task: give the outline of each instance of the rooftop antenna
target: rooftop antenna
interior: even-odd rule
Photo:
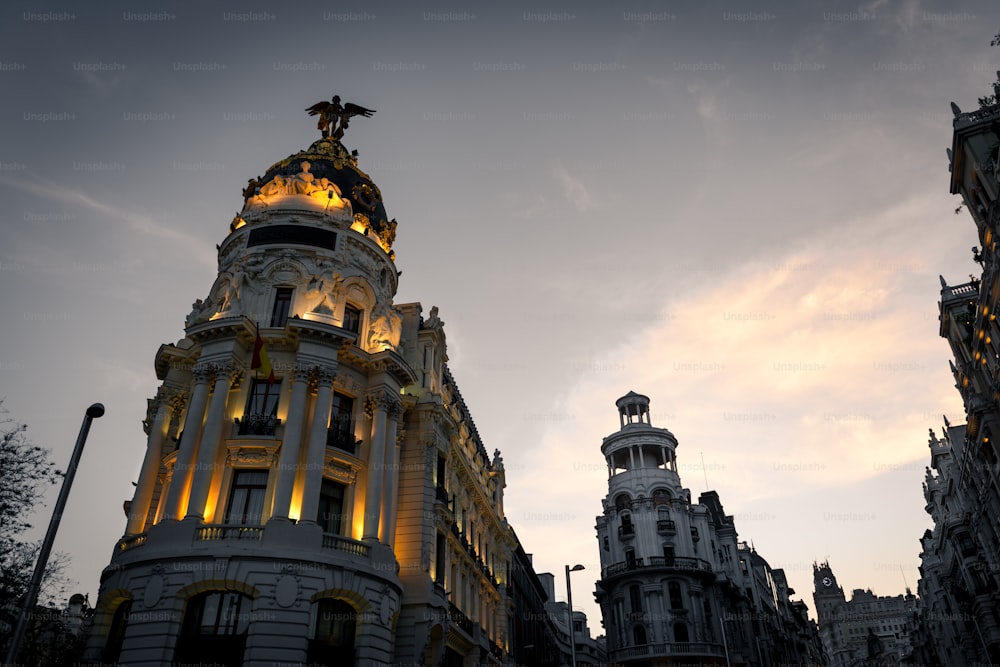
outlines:
[[[707,476],[707,466],[706,468],[703,452],[699,452],[700,454],[703,470],[704,479],[705,485],[705,491],[710,491]]]
[[[900,572],[902,577],[904,581],[904,585],[906,590],[909,591],[909,587],[901,562],[899,565]]]

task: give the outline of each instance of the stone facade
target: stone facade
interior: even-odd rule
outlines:
[[[716,492],[704,492],[694,504],[689,490],[682,487],[677,470],[677,440],[669,430],[651,426],[648,397],[631,392],[617,401],[621,429],[605,438],[601,447],[609,468],[609,492],[603,502],[604,514],[596,519],[602,571],[596,595],[603,614],[609,663],[653,667],[687,664],[714,665],[820,664],[822,658],[815,626],[805,617],[805,604],[791,601],[783,572],[773,568],[744,542],[739,542],[733,516],[726,515]]]
[[[905,595],[889,596],[876,596],[869,590],[855,589],[850,600],[846,599],[843,588],[838,585],[836,577],[828,563],[814,564],[814,599],[817,610],[820,635],[831,667],[859,667],[872,664],[889,665],[909,664],[916,643],[921,639],[918,633],[919,607],[917,598],[908,589]]]
[[[420,664],[431,665],[510,664],[513,608],[509,579],[518,543],[503,514],[504,467],[499,452],[488,455],[450,371],[444,327],[434,307],[426,314],[420,303],[394,304],[398,275],[393,248],[397,221],[387,219],[379,190],[337,139],[326,138],[270,167],[244,190],[244,205],[218,250],[218,275],[205,298],[195,301],[180,342],[161,346],[154,362],[160,386],[148,409],[146,453],[133,499],[126,504],[127,526],[103,574],[87,651],[88,660],[139,666],[201,664],[268,666],[279,664],[344,665]]]

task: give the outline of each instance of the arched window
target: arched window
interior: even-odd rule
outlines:
[[[615,497],[615,508],[618,510],[626,510],[631,509],[632,505],[632,501],[630,497],[627,493],[622,493]]]
[[[652,494],[652,498],[654,507],[658,507],[663,506],[670,507],[672,502],[672,498],[668,490],[661,488],[656,488]]]
[[[668,583],[668,591],[670,603],[670,609],[677,610],[684,608],[681,592],[680,584],[675,581]]]
[[[687,627],[685,623],[679,622],[674,624],[674,636],[675,642],[682,643],[686,643],[690,641]]]
[[[102,662],[115,663],[119,659],[128,622],[128,618],[132,603],[132,600],[126,599],[118,605],[112,617],[106,643],[101,655]]]
[[[640,625],[636,625],[633,629],[633,635],[634,645],[639,646],[645,645],[647,642],[647,637],[646,632],[644,626]]]
[[[320,667],[335,667],[354,664],[354,649],[357,630],[357,613],[353,606],[343,600],[333,599],[322,599],[317,604],[315,631],[309,645],[308,664]]]
[[[210,591],[191,598],[187,604],[180,636],[178,640],[174,665],[178,667],[193,665],[215,664],[224,667],[243,667],[243,657],[250,620],[252,600],[249,596],[235,591]]]

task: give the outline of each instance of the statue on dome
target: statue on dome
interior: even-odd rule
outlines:
[[[311,116],[318,116],[317,127],[321,132],[323,138],[331,137],[338,140],[342,138],[349,124],[349,120],[354,116],[361,116],[369,118],[376,112],[352,103],[341,105],[341,98],[335,94],[330,102],[322,101],[309,107],[305,111]]]

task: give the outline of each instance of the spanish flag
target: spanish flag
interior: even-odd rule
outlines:
[[[261,373],[267,375],[269,385],[273,384],[275,380],[275,376],[262,338],[259,333],[259,326],[257,329],[251,364],[251,370],[257,370]]]

